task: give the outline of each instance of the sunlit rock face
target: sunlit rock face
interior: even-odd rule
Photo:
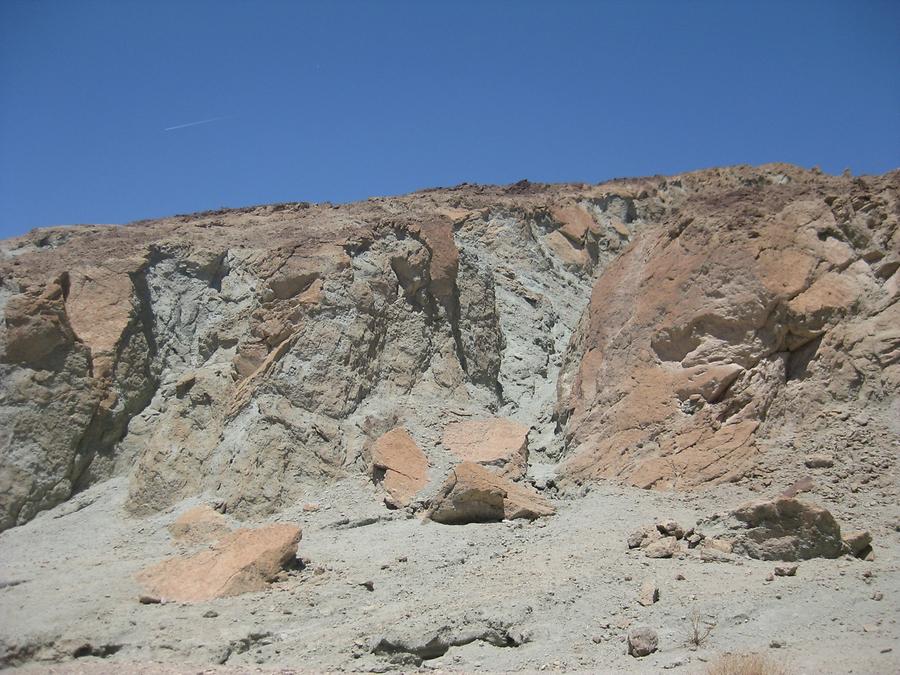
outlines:
[[[645,487],[686,489],[751,473],[787,430],[803,428],[799,438],[836,439],[842,424],[828,410],[895,416],[900,369],[898,174],[860,178],[830,177],[783,164],[710,170],[669,178],[619,180],[599,185],[541,185],[524,182],[503,188],[466,185],[339,206],[298,203],[202,213],[116,227],[83,226],[39,230],[1,244],[0,263],[0,528],[21,524],[94,482],[112,475],[130,476],[129,510],[150,514],[191,496],[207,495],[239,517],[267,514],[302,499],[307,490],[349,473],[394,472],[384,491],[399,505],[434,494],[460,460],[472,461],[514,480],[527,476],[531,464],[557,464],[560,482],[612,477]],[[394,429],[404,430],[402,453],[376,443]]]

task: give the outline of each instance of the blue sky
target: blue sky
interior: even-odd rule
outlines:
[[[613,177],[671,173],[717,165],[787,161],[832,172],[881,173],[900,164],[900,1],[757,1],[567,2],[491,1],[329,2],[2,0],[0,7],[0,236],[19,234],[32,227],[68,223],[113,223],[206,209],[281,201],[347,201],[463,182],[598,181]]]

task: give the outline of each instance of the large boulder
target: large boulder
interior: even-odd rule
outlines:
[[[210,548],[189,556],[180,556],[167,559],[140,572],[136,578],[150,596],[160,600],[193,603],[250,592],[265,590],[278,573],[296,557],[298,543],[302,533],[298,526],[286,523],[278,523],[254,529],[241,529],[225,536]]]
[[[746,529],[734,540],[733,551],[755,559],[793,561],[820,557],[836,558],[847,550],[842,541],[840,526],[829,511],[822,507],[790,497],[780,496],[770,500],[763,499],[750,502],[735,509],[732,514]]]
[[[385,501],[391,506],[400,507],[408,505],[413,499],[428,483],[428,460],[424,453],[406,429],[397,427],[380,436],[375,443],[372,450],[372,476],[376,483],[380,483],[388,494]]]
[[[460,524],[476,522],[488,522],[521,518],[532,520],[539,517],[551,515],[556,511],[548,502],[534,491],[510,481],[473,462],[463,462],[452,470],[432,501],[427,516],[432,520],[446,524]]]
[[[490,467],[495,467],[501,475],[514,479],[520,478],[527,470],[528,450],[528,427],[506,418],[492,418],[481,420],[471,420],[452,422],[446,425],[443,432],[442,444],[462,461],[474,462]]]

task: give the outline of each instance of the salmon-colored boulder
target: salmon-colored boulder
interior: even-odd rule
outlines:
[[[296,555],[301,529],[294,524],[280,523],[253,529],[241,529],[227,535],[209,549],[189,556],[180,556],[165,560],[140,572],[136,578],[150,596],[164,600],[191,603],[267,589],[268,584]]]
[[[551,214],[554,219],[562,225],[559,231],[568,239],[580,247],[585,241],[588,232],[598,233],[599,229],[596,223],[589,213],[578,205],[553,208]]]
[[[452,422],[445,427],[442,438],[442,444],[461,460],[497,468],[500,474],[513,479],[521,477],[527,469],[528,451],[528,427],[506,418],[492,418],[484,420],[475,420]]]
[[[390,505],[399,507],[408,505],[418,492],[428,484],[428,461],[424,453],[407,431],[401,427],[397,427],[380,436],[373,446],[372,474],[375,481],[381,484],[388,494],[386,500]]]
[[[554,514],[555,510],[548,502],[534,491],[510,481],[473,462],[462,462],[452,470],[436,495],[427,514],[430,519],[445,524],[461,524],[477,522],[489,522],[522,518],[533,519]]]

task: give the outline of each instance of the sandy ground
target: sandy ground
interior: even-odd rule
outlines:
[[[627,533],[660,518],[674,518],[685,525],[755,495],[735,485],[691,494],[649,492],[608,483],[554,499],[558,514],[542,521],[444,526],[383,509],[374,488],[361,478],[347,479],[308,500],[320,504],[318,512],[285,511],[276,519],[300,522],[304,528],[299,554],[306,563],[264,592],[191,605],[138,603],[140,589],[131,577],[140,569],[177,551],[166,529],[176,513],[197,502],[187,500],[176,511],[141,520],[129,518],[122,509],[127,484],[119,479],[100,484],[26,525],[0,534],[0,639],[9,665],[27,663],[26,672],[199,672],[223,663],[223,672],[419,669],[407,654],[375,653],[379,644],[423,645],[434,639],[450,644],[445,653],[423,661],[421,670],[466,671],[556,670],[601,672],[702,672],[723,652],[764,653],[793,673],[883,673],[900,671],[900,564],[900,532],[876,538],[874,562],[849,559],[803,561],[796,576],[765,581],[775,563],[735,558],[705,563],[692,551],[673,559],[649,559],[639,550],[627,550]],[[652,627],[659,635],[660,651],[640,659],[626,655],[624,634],[638,624]],[[638,590],[648,578],[659,586],[659,601],[648,608],[637,603]],[[699,649],[689,648],[693,616],[712,630]]]

